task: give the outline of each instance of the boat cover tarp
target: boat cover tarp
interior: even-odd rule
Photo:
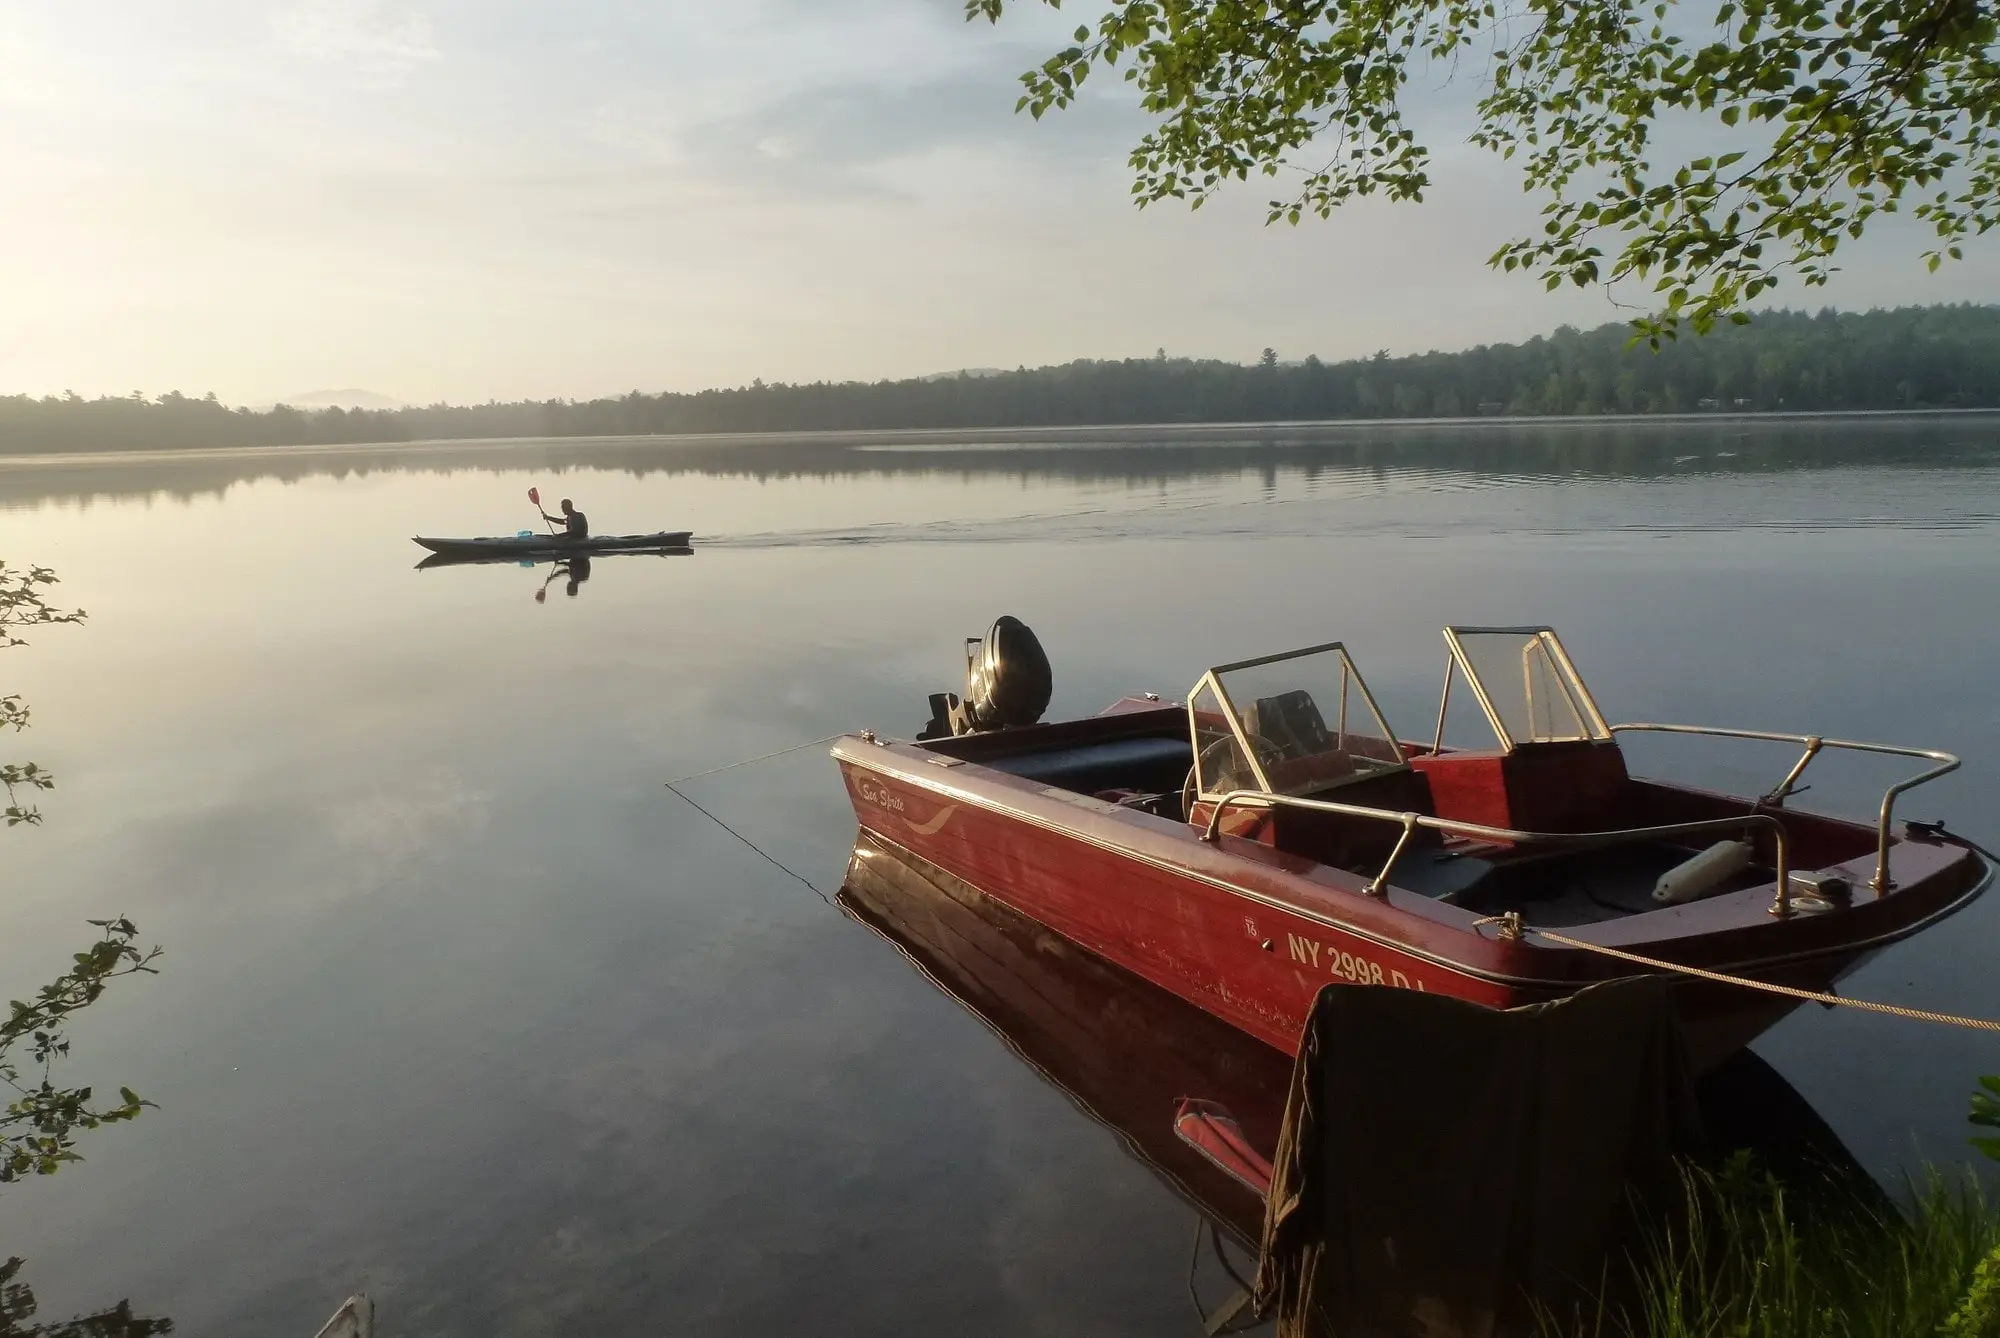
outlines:
[[[1638,978],[1599,984],[1560,1002],[1500,1011],[1438,995],[1387,987],[1329,986],[1319,994],[1301,1039],[1268,1203],[1256,1297],[1261,1314],[1277,1313],[1279,1338],[1485,1338],[1534,1332],[1533,1305],[1564,1314],[1602,1288],[1608,1268],[1635,1242],[1640,1211],[1681,1201],[1677,1158],[1701,1155],[1704,1141],[1689,1059],[1667,981]]]

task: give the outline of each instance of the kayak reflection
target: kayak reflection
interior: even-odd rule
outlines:
[[[548,552],[520,555],[436,553],[415,564],[417,570],[473,565],[502,565],[531,569],[537,566],[547,566],[550,570],[532,595],[537,604],[546,603],[549,587],[559,579],[564,580],[564,595],[574,598],[593,574],[593,562],[610,557],[665,557],[692,556],[693,550],[689,545],[641,550],[622,550],[610,553]]]
[[[531,554],[459,554],[433,553],[414,565],[419,571],[450,567],[481,565],[530,566],[545,565],[566,566],[574,562],[582,562],[587,567],[591,561],[609,558],[666,557],[692,556],[694,549],[689,544],[642,549],[576,554],[544,551]]]

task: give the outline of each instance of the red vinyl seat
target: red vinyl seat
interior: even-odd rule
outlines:
[[[1520,745],[1508,752],[1449,752],[1412,758],[1412,766],[1428,780],[1438,816],[1497,827],[1536,832],[1580,832],[1622,825],[1619,816],[1625,805],[1629,779],[1621,750],[1615,742],[1579,741]]]

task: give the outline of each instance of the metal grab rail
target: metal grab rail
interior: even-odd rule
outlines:
[[[1391,872],[1418,828],[1517,844],[1545,844],[1587,849],[1651,839],[1740,830],[1745,826],[1766,825],[1774,836],[1777,891],[1770,913],[1783,918],[1791,913],[1789,836],[1782,823],[1772,814],[1758,813],[1659,826],[1590,833],[1538,833],[1499,828],[1405,811],[1401,812],[1242,789],[1227,792],[1217,800],[1201,839],[1212,844],[1219,842],[1222,814],[1232,805],[1294,808],[1401,824],[1402,831],[1384,866],[1363,890],[1367,896],[1382,896]]]
[[[1876,870],[1870,887],[1880,895],[1895,886],[1889,877],[1889,843],[1895,800],[1903,793],[1953,771],[1961,765],[1961,759],[1947,752],[1802,735],[1701,726],[1635,722],[1610,726],[1613,736],[1621,732],[1652,732],[1710,736],[1797,744],[1805,751],[1777,786],[1757,800],[1757,804],[1780,808],[1787,797],[1796,791],[1796,782],[1823,748],[1932,760],[1940,765],[1888,787],[1880,805],[1877,827],[1878,842]]]

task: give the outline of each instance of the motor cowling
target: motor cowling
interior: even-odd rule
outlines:
[[[981,639],[967,639],[965,697],[942,692],[931,696],[932,717],[919,739],[951,736],[1037,724],[1052,696],[1052,672],[1046,653],[1032,630],[1013,616],[1001,616]]]
[[[965,707],[976,729],[990,729],[1037,724],[1052,697],[1052,671],[1046,653],[1032,630],[1014,616],[1001,616],[992,626],[968,664]]]

